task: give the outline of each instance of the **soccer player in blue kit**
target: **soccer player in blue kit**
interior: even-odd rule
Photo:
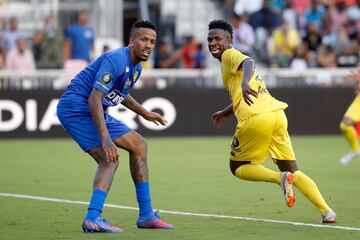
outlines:
[[[132,26],[130,34],[130,43],[128,47],[121,48],[106,52],[75,76],[60,100],[57,109],[58,118],[66,130],[85,152],[92,156],[98,165],[93,184],[93,193],[88,207],[88,211],[82,224],[83,232],[122,232],[123,230],[114,226],[101,217],[103,206],[108,192],[111,186],[114,175],[119,164],[118,147],[129,152],[131,175],[135,185],[137,199],[139,207],[139,215],[136,223],[138,228],[172,229],[173,225],[166,223],[160,219],[158,213],[153,211],[151,201],[148,176],[147,155],[147,144],[144,138],[123,123],[115,119],[106,113],[107,108],[120,103],[149,121],[163,125],[167,123],[164,117],[157,113],[148,111],[132,98],[129,93],[141,74],[142,68],[140,62],[148,59],[155,45],[156,39],[155,25],[148,21],[138,21]]]

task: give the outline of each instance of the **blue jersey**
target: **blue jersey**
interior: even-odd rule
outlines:
[[[90,52],[94,43],[95,39],[95,34],[92,28],[88,26],[81,26],[78,24],[71,24],[68,28],[66,32],[66,37],[72,41],[72,45],[71,56],[72,59],[82,59],[87,61],[90,62]]]
[[[140,63],[133,66],[130,59],[130,49],[126,47],[106,52],[89,65],[78,74],[75,77],[71,82],[61,99],[61,101],[70,107],[73,107],[81,111],[90,112],[88,105],[88,99],[93,88],[100,90],[106,94],[102,101],[104,112],[109,106],[113,106],[121,103],[128,94],[138,79],[142,71],[142,67]]]

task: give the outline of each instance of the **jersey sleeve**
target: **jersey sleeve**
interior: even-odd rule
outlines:
[[[123,72],[124,70],[124,64],[117,64],[118,67],[115,67],[115,65],[110,57],[106,56],[105,56],[100,66],[96,75],[95,80],[93,87],[107,94],[113,86],[115,81],[116,81]]]
[[[236,73],[238,70],[240,64],[246,59],[251,58],[248,56],[243,54],[239,51],[235,49],[232,48],[227,50],[223,53],[222,60],[224,68],[224,71],[230,72],[232,74],[236,74]]]

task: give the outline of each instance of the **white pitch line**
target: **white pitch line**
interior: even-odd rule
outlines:
[[[328,228],[345,230],[356,231],[360,231],[360,228],[354,227],[339,226],[335,225],[319,224],[313,224],[298,222],[269,219],[253,218],[249,217],[233,216],[222,215],[212,214],[208,214],[185,212],[172,211],[164,210],[159,210],[163,213],[178,215],[183,215],[203,217],[233,219],[249,221],[266,222],[271,223],[286,224],[290,225],[311,227],[318,228]],[[26,199],[45,201],[52,202],[64,203],[75,204],[88,205],[88,202],[63,199],[52,198],[36,196],[18,194],[4,193],[0,193],[0,196],[5,197],[10,197]],[[123,209],[138,210],[138,208],[134,207],[117,205],[113,204],[105,204],[106,207]]]

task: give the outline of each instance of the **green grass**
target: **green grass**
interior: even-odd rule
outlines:
[[[317,210],[299,193],[295,208],[289,209],[285,206],[279,187],[269,183],[258,183],[242,181],[232,176],[228,168],[228,149],[231,137],[225,138],[149,138],[149,162],[152,199],[154,208],[159,209],[188,212],[217,214],[281,220],[318,224],[320,220]],[[126,229],[124,234],[82,234],[80,223],[86,211],[87,205],[81,205],[4,197],[0,197],[0,239],[171,239],[240,239],[244,240],[271,239],[311,239],[360,239],[360,231],[353,231],[250,221],[164,214],[161,214],[165,220],[174,224],[177,228],[172,231],[138,230],[135,226],[137,212],[133,210],[104,208],[104,216],[116,225]],[[41,196],[73,200],[89,201],[92,187],[92,178],[97,165],[70,139],[68,140],[0,140],[0,192]],[[344,139],[339,136],[328,136],[324,137],[293,137],[293,143],[300,168],[317,183],[327,202],[338,214],[338,226],[360,227],[359,184],[360,161],[357,159],[348,166],[341,166],[337,161],[348,149]],[[133,184],[129,173],[127,153],[122,150],[119,170],[116,175],[107,203],[137,207]],[[265,166],[276,169],[269,159]]]

